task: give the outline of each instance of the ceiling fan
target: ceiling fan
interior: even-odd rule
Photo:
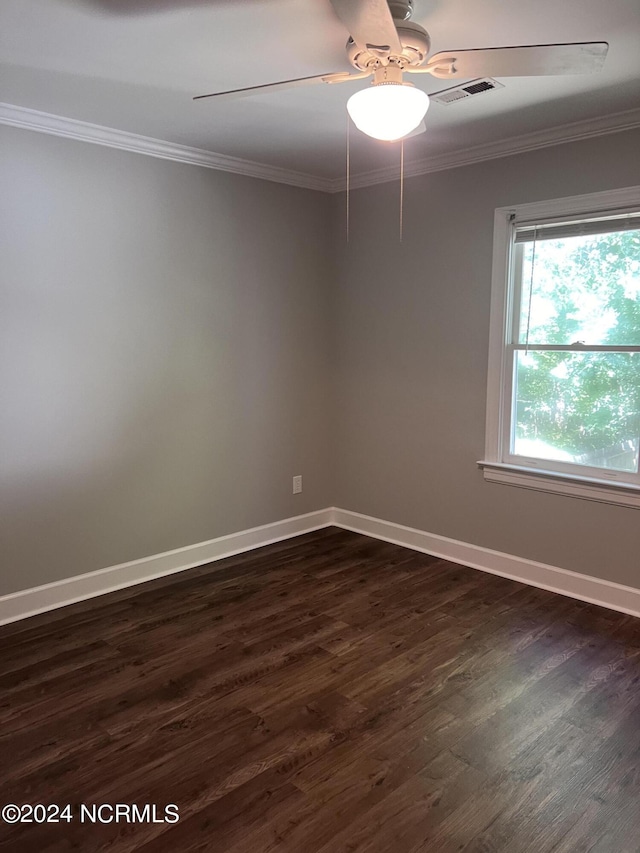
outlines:
[[[334,11],[350,34],[346,46],[347,56],[356,73],[340,72],[300,78],[196,96],[194,100],[211,98],[228,99],[319,83],[335,84],[373,77],[371,86],[354,94],[347,103],[348,112],[357,128],[369,136],[385,140],[401,139],[420,131],[429,103],[428,94],[402,79],[404,74],[428,74],[440,79],[578,74],[600,71],[609,48],[606,42],[530,45],[442,51],[429,58],[430,36],[422,26],[410,21],[415,0],[331,0]]]

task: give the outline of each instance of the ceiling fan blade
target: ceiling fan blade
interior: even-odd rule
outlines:
[[[192,100],[198,100],[210,98],[227,99],[234,99],[281,90],[320,83],[327,83],[332,84],[361,79],[370,76],[372,72],[367,71],[359,73],[340,72],[306,77],[296,78],[289,80],[219,92],[212,93],[195,96]]]
[[[425,66],[414,68],[408,67],[404,70],[412,73],[430,73],[439,78],[462,78],[557,75],[590,73],[601,70],[608,51],[608,43],[603,42],[577,43],[503,47],[440,52],[431,58]]]
[[[357,45],[362,49],[366,49],[383,57],[393,53],[402,53],[402,48],[387,0],[330,0],[337,16],[342,22]]]

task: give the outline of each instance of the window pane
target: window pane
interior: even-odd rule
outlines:
[[[513,441],[511,452],[518,455],[628,472],[637,472],[640,437],[640,353],[517,352],[515,366],[516,376]]]
[[[529,343],[567,345],[580,341],[586,344],[603,345],[640,345],[640,230],[630,230],[597,235],[538,241],[534,242],[523,242],[523,256],[519,332],[519,342],[525,344],[529,327]]]

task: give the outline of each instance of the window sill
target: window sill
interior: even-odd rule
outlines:
[[[640,486],[625,483],[563,475],[556,472],[517,466],[509,464],[482,460],[477,463],[483,470],[485,480],[529,489],[564,495],[594,501],[640,508]]]

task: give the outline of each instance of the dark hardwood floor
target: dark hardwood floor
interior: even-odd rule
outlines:
[[[0,825],[0,851],[108,851],[251,853],[395,853],[471,851],[517,853],[636,853],[640,850],[640,621],[337,529],[331,528],[0,629],[0,804],[71,804],[71,823]],[[157,804],[157,820],[168,803],[179,806],[179,823],[80,823],[81,804]]]

